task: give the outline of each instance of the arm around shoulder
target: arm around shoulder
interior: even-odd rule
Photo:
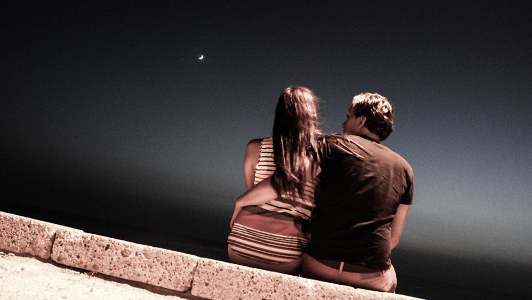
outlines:
[[[235,207],[234,213],[231,220],[230,225],[232,227],[235,219],[238,214],[243,207],[253,205],[260,205],[268,202],[277,198],[277,193],[271,185],[271,177],[269,177],[264,180],[249,190],[244,194],[238,198],[236,202]]]

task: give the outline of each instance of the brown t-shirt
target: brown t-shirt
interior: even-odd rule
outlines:
[[[336,260],[374,269],[385,270],[390,267],[390,256],[391,224],[399,204],[412,204],[414,191],[413,172],[406,160],[385,146],[368,138],[351,135],[328,135],[320,141],[321,161],[320,165],[322,170],[318,177],[319,181],[315,196],[316,210],[311,225],[311,240],[306,250],[309,255],[317,259]]]

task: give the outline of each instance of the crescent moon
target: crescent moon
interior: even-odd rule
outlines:
[[[204,58],[203,54],[202,56],[201,54],[198,58],[201,60]]]

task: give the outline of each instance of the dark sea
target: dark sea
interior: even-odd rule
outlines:
[[[22,207],[11,202],[4,201],[0,202],[0,211],[11,213],[44,221],[80,229],[86,232],[171,250],[222,261],[228,261],[226,241],[215,241],[180,235],[175,235],[170,232],[165,232],[127,225],[89,217],[64,213],[40,208],[31,208],[26,205]],[[398,271],[398,286],[395,293],[430,300],[470,300],[474,299],[483,300],[532,300],[532,297],[528,297],[486,290],[478,289],[420,278],[401,275]]]

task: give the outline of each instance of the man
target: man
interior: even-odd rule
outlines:
[[[347,119],[342,125],[345,134],[326,136],[322,142],[319,183],[316,193],[316,212],[311,224],[311,239],[303,257],[302,276],[322,280],[363,288],[387,292],[395,292],[397,281],[395,271],[390,260],[391,251],[397,244],[402,232],[410,204],[412,204],[414,187],[412,168],[401,156],[379,143],[388,137],[393,130],[394,117],[391,105],[386,98],[378,94],[365,93],[355,96],[347,113]]]

